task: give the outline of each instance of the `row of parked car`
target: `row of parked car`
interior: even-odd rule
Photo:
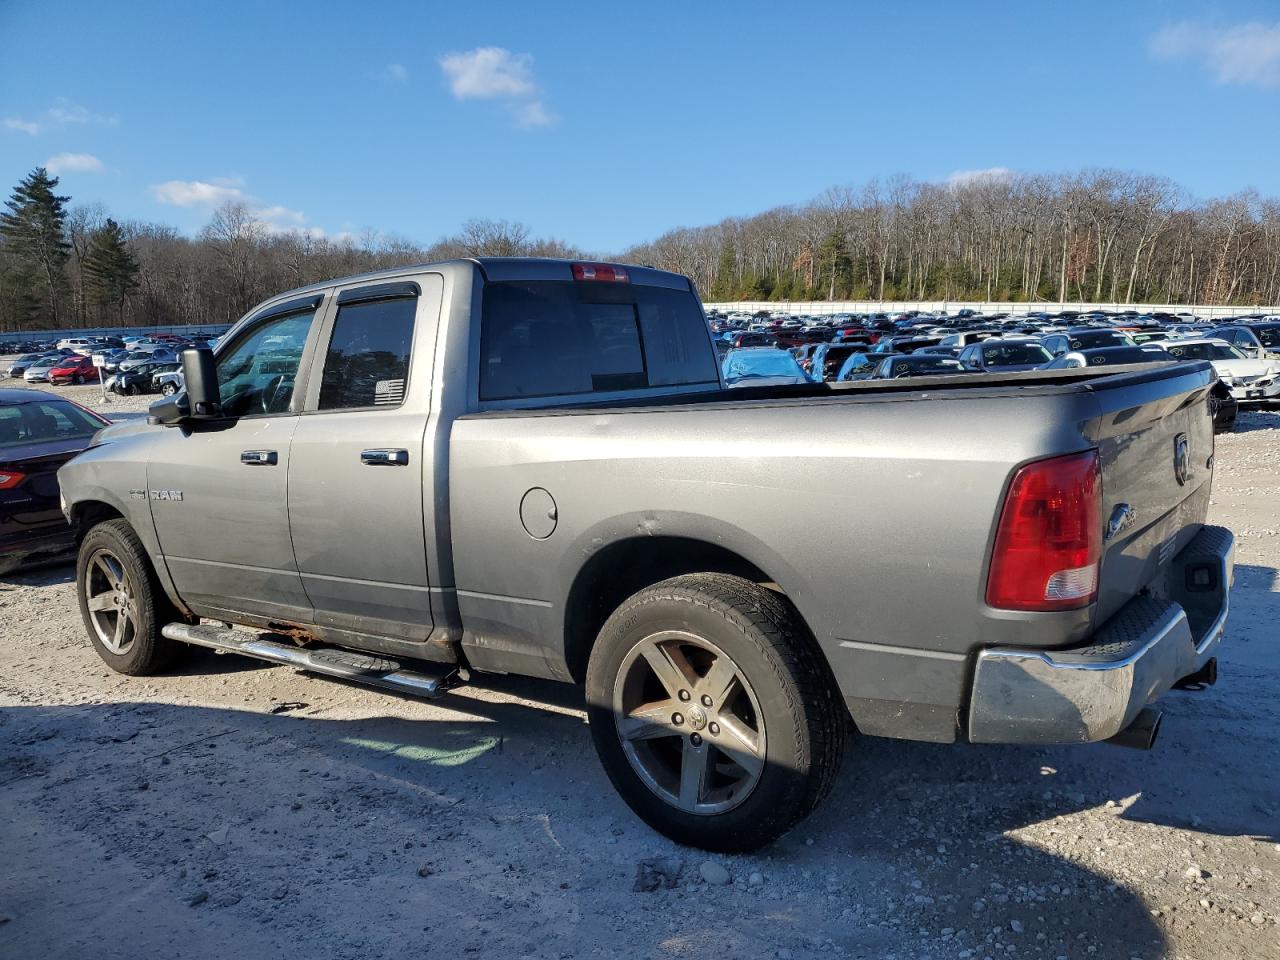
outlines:
[[[182,377],[179,360],[180,351],[191,346],[212,346],[217,342],[213,336],[181,337],[170,334],[158,334],[151,336],[131,336],[119,338],[67,338],[50,347],[20,354],[3,374],[12,379],[22,378],[26,383],[96,383],[104,376],[106,388],[121,394],[157,393],[171,395],[181,389]],[[99,366],[93,363],[95,356],[101,361]]]
[[[829,318],[820,323],[806,323],[797,317],[710,318],[727,384],[734,387],[976,374],[995,374],[1192,360],[1209,360],[1221,379],[1216,388],[1220,427],[1231,425],[1238,405],[1280,402],[1280,317],[1258,317],[1218,324],[1189,321],[1166,323],[1154,317],[940,317],[928,316]]]

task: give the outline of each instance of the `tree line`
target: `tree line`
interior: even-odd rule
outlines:
[[[676,229],[612,258],[688,273],[709,300],[974,300],[1268,304],[1280,303],[1280,202],[1249,190],[1224,198],[1196,201],[1166,178],[1111,170],[1088,170],[1071,174],[1040,175],[994,172],[940,184],[900,177],[829,189],[813,201],[709,226]],[[16,186],[0,214],[0,330],[128,325],[229,323],[261,299],[290,287],[396,265],[480,254],[582,257],[584,252],[556,239],[537,238],[522,224],[497,220],[469,220],[458,233],[427,246],[371,230],[358,237],[333,238],[271,227],[241,203],[223,204],[195,237],[166,225],[111,218],[100,204],[71,204],[47,169],[37,167]]]
[[[955,300],[1274,304],[1280,301],[1280,202],[1249,190],[1224,198],[1196,202],[1168,178],[1109,170],[1088,170],[1072,174],[1028,175],[998,171],[943,184],[915,181],[901,175],[855,187],[833,187],[807,205],[784,207],[710,226],[674,230],[626,254],[630,259],[690,274],[708,300]]]
[[[59,179],[37,167],[17,185],[0,215],[0,331],[189,324],[206,326],[230,323],[259,301],[290,288],[337,277],[401,265],[468,256],[581,256],[581,252],[558,240],[533,237],[525,225],[501,220],[470,220],[457,233],[427,247],[371,230],[358,237],[328,238],[303,231],[282,231],[260,220],[245,203],[227,203],[214,210],[208,224],[193,238],[168,225],[111,218],[100,204],[75,205],[58,193]]]

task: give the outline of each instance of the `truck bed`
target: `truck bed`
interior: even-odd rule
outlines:
[[[1152,384],[1198,370],[1215,377],[1212,366],[1204,360],[1184,363],[1120,365],[1104,369],[1092,368],[1017,372],[1003,375],[975,374],[912,377],[899,380],[870,380],[678,392],[629,400],[595,401],[591,399],[563,400],[553,405],[524,409],[492,410],[467,414],[468,418],[527,416],[542,416],[590,410],[640,410],[695,405],[735,406],[744,403],[818,401],[901,395],[935,395],[974,391],[990,395],[1013,395],[1030,392],[1087,392],[1097,389],[1096,382],[1105,379],[1123,377],[1109,382],[1108,386]]]

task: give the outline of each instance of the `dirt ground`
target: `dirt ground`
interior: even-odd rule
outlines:
[[[110,673],[89,648],[76,608],[70,567],[58,567],[0,579],[0,955],[17,958],[431,957],[590,958],[811,957],[912,958],[1280,958],[1280,670],[1276,659],[1280,590],[1280,413],[1250,413],[1218,443],[1212,519],[1237,531],[1237,576],[1219,684],[1203,692],[1169,694],[1161,741],[1149,754],[1102,745],[1052,749],[931,745],[854,737],[835,793],[815,816],[759,856],[715,857],[674,846],[638,822],[611,789],[594,756],[575,688],[512,678],[486,678],[435,703],[422,703],[201,650],[175,674],[132,680]],[[633,886],[640,861],[668,857],[681,878],[675,888],[638,893]],[[112,416],[139,415],[148,397],[102,407]],[[700,868],[709,860],[727,867],[729,883],[707,883]],[[95,406],[97,387],[59,389]]]

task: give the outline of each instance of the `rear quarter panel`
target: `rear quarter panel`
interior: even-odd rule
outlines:
[[[822,645],[847,698],[926,699],[951,715],[962,699],[967,653],[978,645],[1031,637],[1032,642],[1063,643],[1088,633],[1089,611],[1011,618],[983,607],[988,546],[1007,479],[1015,466],[1030,459],[1092,447],[1098,404],[1084,392],[925,391],[890,396],[706,405],[646,409],[472,416],[455,421],[450,448],[450,488],[456,584],[464,624],[565,676],[563,641],[567,596],[576,574],[595,552],[624,538],[670,535],[704,541],[732,550],[762,570],[789,595]],[[520,522],[520,500],[534,486],[550,491],[558,511],[554,534],[534,540]]]

